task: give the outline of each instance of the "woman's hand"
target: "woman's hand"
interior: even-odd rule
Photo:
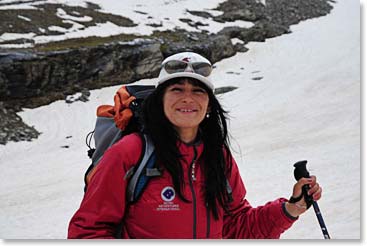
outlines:
[[[302,178],[298,180],[298,181],[295,185],[294,184],[292,197],[295,198],[300,197],[302,193],[302,187],[305,185],[309,185],[308,195],[312,197],[314,201],[316,201],[320,199],[322,194],[322,189],[318,183],[316,181],[316,176],[312,176],[309,178]],[[298,201],[294,203],[286,202],[285,207],[287,211],[291,216],[296,217],[297,217],[302,214],[307,210],[307,204],[303,195],[302,198]]]

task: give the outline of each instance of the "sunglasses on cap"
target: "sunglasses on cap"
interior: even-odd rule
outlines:
[[[163,67],[168,74],[171,74],[181,72],[190,72],[189,67],[191,71],[202,76],[207,77],[209,76],[212,70],[212,66],[210,64],[203,62],[188,62],[177,60],[171,60],[162,65],[164,66]]]

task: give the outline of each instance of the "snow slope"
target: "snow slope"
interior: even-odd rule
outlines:
[[[233,85],[240,88],[220,96],[220,100],[230,112],[231,118],[230,125],[235,156],[248,191],[247,197],[254,207],[279,197],[290,197],[294,181],[292,164],[299,160],[308,159],[308,170],[317,177],[323,189],[323,197],[319,204],[331,237],[335,239],[361,239],[361,157],[360,104],[361,100],[360,63],[360,1],[337,1],[331,13],[327,16],[306,21],[292,27],[292,33],[268,40],[264,43],[251,43],[247,45],[250,50],[217,63],[213,76],[216,86]],[[31,142],[10,143],[5,146],[0,145],[0,205],[0,238],[61,239],[66,237],[69,219],[79,206],[83,193],[83,174],[89,163],[84,142],[85,135],[94,127],[95,109],[99,104],[112,103],[112,98],[118,86],[91,91],[90,101],[86,103],[78,102],[71,104],[60,101],[34,109],[25,109],[19,114],[27,124],[32,125],[42,133],[38,139]],[[323,239],[322,234],[314,213],[311,208],[293,227],[282,235],[282,239]],[[136,82],[143,84],[155,83],[153,79]]]

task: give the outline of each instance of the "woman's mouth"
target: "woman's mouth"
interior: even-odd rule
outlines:
[[[190,113],[199,111],[195,109],[194,109],[180,108],[176,110],[182,113]]]

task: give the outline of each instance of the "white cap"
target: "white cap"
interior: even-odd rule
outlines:
[[[184,61],[190,63],[194,63],[198,62],[207,63],[211,65],[210,61],[202,56],[196,53],[190,52],[183,52],[167,57],[162,63],[162,67],[160,73],[158,77],[158,85],[159,85],[169,80],[174,78],[185,77],[193,78],[198,80],[205,84],[209,89],[214,90],[214,86],[212,82],[211,83],[210,74],[207,78],[189,69],[189,66],[184,72],[170,73],[172,74],[167,73],[165,69],[164,68],[164,64],[170,61],[175,60]]]

